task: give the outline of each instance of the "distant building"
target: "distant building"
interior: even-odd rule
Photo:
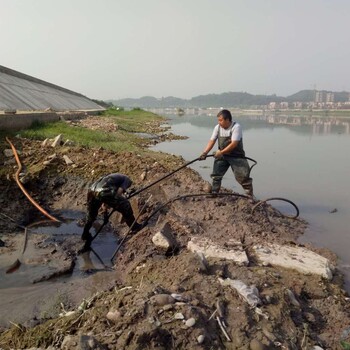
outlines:
[[[296,101],[298,102],[293,102],[292,106],[294,107],[292,108],[298,109],[302,109],[303,105],[303,103],[301,102]]]
[[[271,102],[268,104],[268,108],[271,109],[276,109],[277,105],[277,103],[275,102]]]
[[[332,103],[334,102],[334,98],[335,94],[332,92],[327,92],[326,95],[326,101],[324,102],[328,103]]]
[[[321,103],[325,101],[325,92],[323,91],[315,91],[315,95],[314,102],[319,103]]]
[[[319,91],[315,91],[314,102],[319,103],[330,103],[334,102],[335,96],[334,92]]]

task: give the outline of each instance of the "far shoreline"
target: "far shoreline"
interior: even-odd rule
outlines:
[[[263,109],[246,109],[234,107],[223,107],[193,108],[161,107],[156,108],[143,108],[144,110],[152,112],[158,114],[177,114],[179,115],[192,114],[200,116],[201,114],[215,115],[222,109],[224,108],[229,110],[233,113],[237,115],[252,115],[275,116],[279,116],[306,117],[323,117],[321,118],[331,117],[350,118],[350,110],[336,110],[314,109],[310,110],[302,109],[281,109],[277,110]]]

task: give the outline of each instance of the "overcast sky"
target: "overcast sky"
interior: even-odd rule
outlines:
[[[187,98],[205,94],[233,91],[244,91],[254,94],[275,94],[286,96],[303,89],[350,90],[350,0],[98,0],[0,0],[0,35],[1,41],[0,64],[7,67],[81,93],[91,98],[104,99],[149,96],[159,97],[172,96]]]

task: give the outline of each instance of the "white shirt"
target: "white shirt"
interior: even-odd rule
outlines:
[[[231,141],[240,141],[242,138],[242,129],[240,125],[241,124],[235,123],[232,127],[233,121],[231,125],[226,129],[222,128],[219,124],[215,126],[211,137],[210,140],[215,141],[218,139],[219,135],[222,137],[229,137],[231,134]]]

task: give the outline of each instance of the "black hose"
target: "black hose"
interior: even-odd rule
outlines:
[[[145,223],[149,223],[147,222],[157,213],[162,209],[171,203],[177,200],[186,198],[191,197],[197,197],[204,196],[208,197],[213,198],[228,196],[234,196],[248,199],[252,199],[252,197],[246,195],[235,193],[224,192],[222,193],[212,194],[202,193],[177,196],[169,200],[153,211],[150,215],[145,221]],[[291,216],[285,215],[282,213],[280,214],[288,218],[292,218],[293,219],[297,218],[299,214],[299,210],[297,206],[291,201],[287,199],[276,197],[272,198],[269,198],[265,200],[261,201],[260,201],[256,204],[254,206],[252,210],[252,214],[253,214],[256,207],[261,204],[271,200],[279,200],[284,201],[289,203],[296,209],[297,213],[295,216]]]
[[[296,219],[299,215],[299,210],[295,203],[287,199],[278,197],[273,197],[263,200],[262,200],[255,204],[252,209],[252,214],[253,214],[256,208],[261,205],[269,201],[276,200],[284,201],[290,204],[294,207],[296,211],[296,215],[287,215],[282,213],[280,214],[287,218]]]
[[[198,197],[205,196],[209,198],[214,198],[228,196],[232,196],[244,198],[249,199],[251,199],[251,197],[243,194],[226,192],[221,192],[223,193],[214,193],[216,194],[208,193],[202,193],[188,194],[180,196],[175,197],[170,199],[165,203],[160,206],[152,212],[150,216],[145,220],[145,224],[146,223],[156,214],[165,207],[171,203],[177,201],[177,200],[192,197]],[[275,197],[277,198],[269,198],[262,201],[260,201],[256,204],[254,206],[252,210],[252,214],[253,214],[256,207],[261,204],[271,200],[280,200],[291,204],[296,210],[297,214],[293,216],[285,215],[282,212],[281,214],[286,217],[292,219],[296,219],[299,215],[299,210],[297,206],[293,202],[288,199],[283,198],[279,198]]]
[[[191,161],[186,163],[185,164],[166,175],[157,180],[142,188],[134,192],[127,197],[129,199],[144,191],[160,182],[161,181],[169,177],[180,170],[197,161],[201,159],[198,157]],[[240,157],[225,155],[225,157],[230,157],[246,159],[251,161],[254,163],[250,168],[248,177],[249,176],[252,169],[258,163],[254,159],[247,157],[244,156]],[[215,152],[214,154],[208,155],[207,154],[206,158],[210,157],[214,157]]]
[[[236,158],[245,159],[250,161],[254,163],[251,167],[248,163],[249,167],[249,170],[248,177],[250,177],[250,174],[254,166],[257,165],[257,161],[249,157],[243,156],[238,156],[226,155],[222,155],[225,157]]]
[[[200,157],[186,163],[168,174],[155,181],[148,185],[132,193],[128,198],[128,199],[142,192],[158,183],[163,180],[169,177],[178,171],[184,168],[200,159]],[[213,155],[210,155],[206,157],[213,157]]]

